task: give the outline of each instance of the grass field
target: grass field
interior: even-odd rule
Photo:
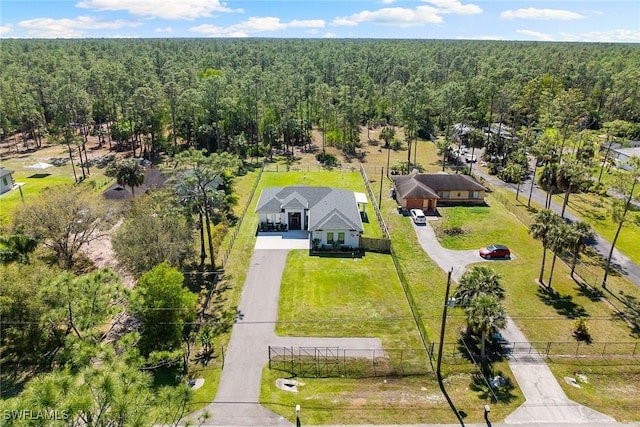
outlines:
[[[370,253],[361,258],[309,257],[308,251],[290,251],[282,280],[278,320],[276,331],[279,335],[340,337],[380,337],[385,348],[394,349],[406,348],[417,349],[421,346],[418,333],[392,261],[390,255]]]
[[[261,393],[261,403],[268,408],[295,423],[295,404],[301,404],[300,420],[302,425],[323,424],[383,424],[387,425],[404,424],[443,423],[458,423],[439,388],[434,374],[423,376],[396,378],[369,378],[359,379],[311,378],[299,379],[304,385],[300,386],[298,393],[282,391],[274,386],[276,379],[281,378],[283,373],[265,368],[263,372],[263,379]],[[457,366],[455,372],[445,378],[447,389],[465,422],[478,423],[483,421],[483,408],[488,390],[478,383],[469,365]],[[525,400],[522,396],[514,393],[509,387],[505,387],[505,393],[502,397],[505,403],[491,404],[491,420],[501,420]],[[496,373],[501,372],[509,382],[510,376],[504,373],[506,365],[496,364],[494,368]]]

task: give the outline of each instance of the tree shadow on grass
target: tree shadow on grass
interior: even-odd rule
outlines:
[[[545,289],[539,288],[537,292],[538,297],[547,305],[552,306],[559,314],[571,319],[582,317],[589,317],[589,314],[583,306],[574,302],[572,295],[565,295],[555,292],[549,292]]]
[[[625,304],[624,311],[617,311],[614,315],[615,318],[625,321],[631,329],[631,335],[636,338],[640,338],[640,301],[634,296],[625,294],[620,291],[620,297],[616,297]]]
[[[578,295],[586,297],[593,302],[600,302],[604,295],[603,292],[599,289],[591,286],[585,282],[574,277],[574,280],[578,286],[577,291]]]
[[[509,403],[518,397],[514,392],[516,388],[510,377],[504,377],[502,371],[494,371],[490,366],[487,377],[490,379],[500,376],[503,380],[500,386],[491,386],[491,390],[482,375],[479,373],[474,374],[470,386],[471,390],[478,393],[478,397],[483,400],[489,400],[495,403],[496,400],[501,403]]]

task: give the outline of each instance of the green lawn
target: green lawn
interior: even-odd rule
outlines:
[[[72,184],[75,182],[72,170],[70,164],[63,166],[49,168],[45,170],[34,170],[26,169],[25,165],[33,163],[15,160],[3,161],[2,166],[10,170],[14,170],[13,178],[16,183],[23,183],[22,190],[22,197],[20,192],[17,188],[0,196],[0,228],[9,226],[14,213],[18,206],[22,204],[23,200],[27,203],[37,197],[42,190],[48,187],[52,187],[65,184]],[[104,170],[97,168],[90,168],[91,175],[83,182],[83,185],[89,185],[93,188],[101,191],[111,184],[112,180],[104,175]],[[76,167],[76,173],[81,177],[80,169]]]
[[[380,337],[385,348],[420,348],[419,336],[392,261],[390,255],[368,253],[362,258],[309,257],[308,251],[290,251],[282,280],[277,329],[279,335],[331,337]]]
[[[283,378],[284,373],[273,370],[263,369],[263,380],[261,390],[261,404],[295,423],[295,405],[301,405],[300,420],[302,425],[325,424],[421,424],[425,423],[454,424],[457,420],[441,392],[434,374],[419,376],[351,379],[347,378],[308,378],[296,379],[304,384],[298,387],[299,393],[283,391],[275,387],[276,378]],[[482,423],[488,390],[477,382],[474,372],[468,364],[456,366],[455,372],[445,375],[446,387],[457,409],[468,423]],[[496,421],[501,420],[525,401],[521,394],[510,387],[505,387],[500,397],[503,403],[491,403],[491,420]],[[493,367],[512,385],[512,377],[506,364],[497,364]]]
[[[581,193],[577,194],[572,194],[569,199],[568,210],[572,213],[591,225],[596,232],[609,242],[613,241],[618,225],[611,219],[610,208],[612,201],[610,196],[601,196],[590,193]],[[616,248],[626,255],[636,264],[640,264],[640,245],[637,243],[640,238],[640,225],[633,222],[633,217],[640,215],[640,210],[632,206],[627,215],[628,222],[624,226],[616,242]],[[562,196],[557,195],[553,197],[556,202],[562,204]]]

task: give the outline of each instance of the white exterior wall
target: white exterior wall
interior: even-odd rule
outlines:
[[[0,194],[2,194],[12,189],[14,184],[11,174],[8,174],[0,178]]]
[[[323,230],[321,231],[314,231],[313,234],[312,239],[320,239],[320,245],[332,246],[327,239],[328,233],[333,233],[334,240],[338,240],[338,233],[344,232],[345,236],[344,243],[339,245],[354,248],[359,248],[359,237],[357,231],[339,230]]]

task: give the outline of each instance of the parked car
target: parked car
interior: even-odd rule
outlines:
[[[465,159],[467,163],[474,163],[477,161],[477,157],[474,153],[473,155],[469,153],[465,155]]]
[[[410,211],[410,215],[415,224],[425,224],[426,222],[426,217],[424,213],[421,209],[411,209]]]
[[[500,244],[493,244],[483,248],[479,250],[479,255],[483,258],[487,259],[498,258],[510,258],[510,251],[507,246]]]

